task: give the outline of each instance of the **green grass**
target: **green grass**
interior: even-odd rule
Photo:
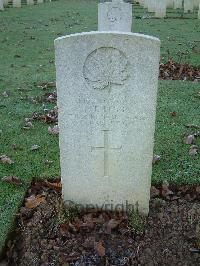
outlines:
[[[172,182],[182,184],[180,183],[189,184],[200,183],[200,156],[193,157],[188,154],[190,145],[187,145],[182,142],[183,135],[199,131],[197,129],[191,128],[187,128],[186,125],[191,124],[200,125],[200,97],[197,97],[199,90],[200,92],[199,85],[191,82],[177,81],[159,81],[159,89],[157,111],[155,145],[154,153],[162,156],[162,160],[158,164],[154,165],[152,178],[153,182],[158,183],[162,180],[168,180]],[[176,112],[177,116],[171,116],[170,112]],[[196,144],[200,145],[200,138],[197,138]]]
[[[48,125],[41,122],[34,122],[34,128],[30,130],[23,130],[24,119],[31,116],[34,111],[41,111],[45,108],[50,108],[54,105],[46,104],[34,104],[23,98],[45,94],[42,90],[34,86],[35,82],[55,80],[54,53],[53,40],[59,36],[77,32],[97,30],[97,1],[70,1],[60,1],[43,4],[36,6],[17,9],[10,8],[0,13],[0,131],[0,154],[6,154],[16,162],[12,165],[5,165],[0,163],[0,177],[14,175],[25,181],[23,187],[16,187],[0,181],[0,251],[4,244],[7,232],[11,229],[16,212],[32,179],[41,177],[46,178],[60,176],[58,138],[48,134]],[[181,142],[183,134],[194,131],[185,127],[186,124],[200,124],[200,115],[199,98],[195,97],[199,91],[199,87],[197,83],[178,81],[160,81],[159,86],[155,146],[155,153],[161,155],[162,159],[153,169],[153,182],[157,183],[165,179],[178,183],[199,183],[200,156],[192,158],[188,155],[188,146]],[[174,17],[181,17],[180,11],[175,12],[169,11],[168,18],[163,20],[153,19],[134,19],[133,31],[158,36],[162,42],[161,53],[162,61],[167,61],[170,56],[177,61],[187,62],[197,66],[200,66],[199,43],[200,22],[195,18],[197,14],[186,14],[182,20]],[[146,11],[136,6],[134,14],[138,17],[143,15]],[[36,151],[30,151],[30,147],[35,144],[41,147]],[[53,164],[48,166],[43,162],[47,159],[52,160]],[[18,145],[22,148],[16,151],[12,147],[13,143]],[[11,94],[6,98],[1,95],[5,90]],[[176,117],[169,116],[172,111],[178,112]]]

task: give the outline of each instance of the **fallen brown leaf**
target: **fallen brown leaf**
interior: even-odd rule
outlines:
[[[155,164],[161,160],[161,156],[159,155],[154,155],[152,162],[154,164]]]
[[[32,151],[38,150],[40,147],[39,145],[31,145],[33,146],[29,149]]]
[[[192,156],[199,154],[198,153],[198,147],[196,145],[192,145],[189,150],[189,155]]]
[[[174,110],[173,112],[170,112],[170,115],[174,117],[178,115],[177,114]]]
[[[75,217],[73,224],[75,227],[78,232],[82,226],[83,228],[83,221],[77,217]]]
[[[198,125],[192,124],[189,124],[185,125],[186,127],[191,128],[200,129],[200,126]]]
[[[22,147],[20,145],[16,144],[12,144],[12,149],[15,150],[22,150]]]
[[[31,195],[30,197],[26,199],[25,207],[29,209],[33,209],[40,205],[40,204],[44,202],[45,198],[43,195],[39,195],[35,196],[36,195]]]
[[[150,192],[151,198],[152,198],[156,197],[160,195],[160,191],[154,186],[151,186]]]
[[[59,133],[59,129],[58,125],[57,125],[53,127],[49,127],[48,130],[49,134],[56,135],[60,134]]]
[[[93,249],[95,245],[95,237],[88,237],[88,239],[87,237],[82,245],[84,247],[89,249]]]
[[[67,224],[63,224],[65,223],[61,224],[60,225],[60,229],[59,227],[61,235],[63,235],[63,236],[67,234],[65,233],[67,233],[69,229],[69,225]]]
[[[45,93],[45,95],[43,97],[43,101],[52,103],[56,103],[57,101],[57,95],[56,91],[49,93]]]
[[[51,88],[55,88],[56,87],[56,83],[54,82],[41,82],[36,84],[34,84],[38,87],[44,89]]]
[[[5,164],[12,164],[15,162],[13,161],[6,155],[1,155],[0,157],[0,161]]]
[[[21,186],[23,183],[22,182],[18,177],[14,176],[4,176],[1,180],[3,181],[17,186]]]
[[[112,219],[110,219],[107,225],[107,229],[110,230],[114,229],[120,224],[120,220]]]
[[[54,162],[51,160],[45,160],[44,163],[48,165],[50,165]]]
[[[49,113],[43,114],[42,114],[35,112],[32,114],[32,119],[35,120],[40,120],[46,123],[53,123],[58,121],[58,109],[56,105],[52,110],[44,110],[44,111]]]
[[[25,121],[26,123],[32,121],[34,119],[32,118],[25,118]]]
[[[196,137],[192,134],[188,135],[183,138],[183,143],[190,145],[194,142],[195,138]]]
[[[30,129],[34,127],[34,126],[30,121],[28,122],[27,122],[23,128],[24,129]]]
[[[200,193],[200,186],[197,186],[196,189],[196,191],[199,195]]]
[[[95,242],[94,247],[97,252],[98,252],[99,256],[104,257],[105,255],[105,250],[106,252],[104,245],[103,247],[102,242]]]
[[[83,218],[84,222],[82,225],[83,227],[88,228],[94,228],[95,225],[94,224],[93,214],[91,213],[87,214],[85,214]]]
[[[169,183],[167,181],[163,181],[162,185],[162,189],[161,193],[164,198],[165,198],[174,194],[169,188]]]
[[[9,97],[9,93],[6,91],[5,90],[2,94],[3,97]]]
[[[59,182],[55,182],[53,183],[49,182],[46,180],[45,182],[48,187],[52,189],[61,190],[62,188],[62,184],[59,180]]]

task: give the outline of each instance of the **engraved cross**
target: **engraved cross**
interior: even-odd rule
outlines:
[[[97,149],[101,149],[99,150],[103,149],[104,151],[104,177],[108,177],[109,175],[109,151],[112,150],[120,150],[121,148],[122,147],[116,148],[114,148],[110,147],[109,142],[109,130],[105,129],[106,130],[102,130],[104,134],[104,145],[102,146],[92,147],[92,150]]]

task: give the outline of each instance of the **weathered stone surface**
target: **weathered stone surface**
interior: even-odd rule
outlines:
[[[112,32],[91,32],[71,35],[55,39],[56,57],[56,65],[59,113],[61,172],[63,187],[63,194],[65,201],[69,200],[84,205],[91,204],[95,207],[113,209],[118,204],[123,204],[125,209],[127,204],[139,205],[139,211],[148,214],[151,177],[154,130],[156,108],[157,86],[159,67],[160,41],[156,38],[139,34]]]
[[[101,31],[116,31],[131,32],[132,22],[132,5],[128,3],[123,3],[125,2],[118,0],[116,0],[112,2],[99,3],[98,8],[98,30]]]

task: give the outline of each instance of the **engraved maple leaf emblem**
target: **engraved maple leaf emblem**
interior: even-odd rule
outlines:
[[[112,6],[114,7],[111,7],[107,14],[108,21],[109,20],[111,23],[115,22],[119,20],[120,22],[121,18],[121,14],[122,12],[120,8],[118,7]]]
[[[119,85],[123,85],[126,79],[128,78],[129,74],[128,68],[129,64],[125,54],[121,51],[115,48],[107,47],[102,47],[93,51],[87,58],[84,65],[83,72],[85,78],[88,83],[95,89],[100,89],[111,88],[112,84]]]

